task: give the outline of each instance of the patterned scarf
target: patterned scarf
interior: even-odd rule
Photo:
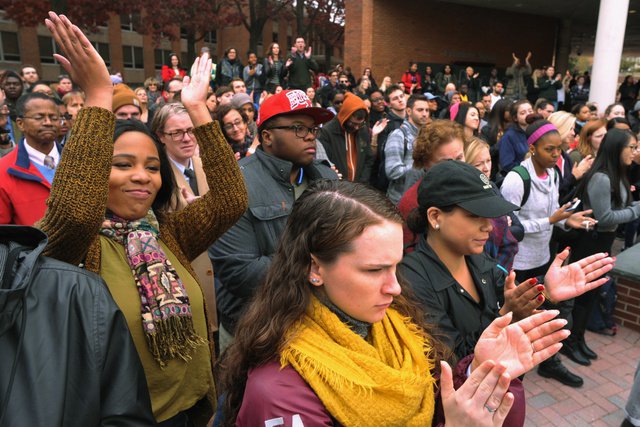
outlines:
[[[171,263],[167,258],[158,241],[159,226],[153,211],[150,209],[146,217],[135,221],[128,221],[108,212],[99,232],[124,246],[128,262],[132,272],[140,298],[142,323],[150,352],[162,368],[171,359],[178,357],[185,361],[190,360],[192,351],[206,340],[197,335],[194,329],[189,301],[185,288]]]
[[[283,366],[290,364],[314,390],[330,414],[345,426],[431,426],[435,405],[434,388],[435,382],[431,372],[435,363],[424,355],[430,350],[430,344],[411,321],[392,309],[388,309],[384,319],[372,325],[368,340],[364,340],[346,325],[314,296],[306,314],[290,332],[292,338],[281,353],[281,362]]]

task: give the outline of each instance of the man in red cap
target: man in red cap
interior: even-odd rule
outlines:
[[[370,134],[368,126],[368,112],[362,99],[352,93],[346,93],[342,107],[335,118],[323,127],[318,138],[324,147],[330,162],[334,164],[347,180],[369,184],[371,172],[375,158],[370,143]]]
[[[295,200],[299,197],[311,182],[317,179],[337,179],[337,175],[326,161],[315,160],[316,152],[316,136],[320,125],[332,119],[333,114],[325,109],[314,107],[305,93],[300,90],[286,90],[266,99],[259,110],[257,120],[258,134],[261,144],[254,154],[243,159],[239,163],[249,195],[249,207],[240,220],[209,249],[209,255],[213,263],[216,274],[216,294],[220,319],[220,351],[224,349],[232,340],[238,318],[256,289],[264,279]]]

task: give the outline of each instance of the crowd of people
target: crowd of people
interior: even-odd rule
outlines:
[[[441,71],[412,62],[400,79],[375,79],[370,67],[357,78],[342,64],[323,73],[302,36],[286,54],[273,42],[262,61],[251,51],[244,66],[235,47],[227,49],[217,65],[205,50],[187,70],[174,53],[160,72],[133,89],[109,69],[84,34],[65,17],[51,13],[46,23],[61,51],[54,56],[67,73],[54,83],[42,82],[33,66],[4,72],[0,78],[0,276],[0,359],[8,361],[0,371],[0,425],[102,425],[217,426],[524,425],[526,373],[536,367],[539,374],[570,387],[582,387],[583,379],[565,367],[559,353],[586,367],[599,357],[585,341],[586,328],[605,334],[617,333],[611,314],[602,312],[599,289],[614,286],[607,274],[613,267],[612,246],[617,234],[625,235],[625,249],[634,245],[640,219],[639,83],[629,76],[620,86],[619,99],[600,115],[589,99],[589,74],[557,74],[553,66],[534,69],[530,51],[522,62],[516,54],[503,75],[495,67],[485,76],[468,66],[457,73],[447,64]],[[639,384],[630,398],[626,423],[640,426]]]

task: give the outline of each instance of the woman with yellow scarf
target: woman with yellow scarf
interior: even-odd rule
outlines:
[[[524,393],[516,377],[557,352],[568,332],[559,329],[567,322],[553,319],[559,312],[549,310],[510,325],[511,313],[497,319],[484,332],[477,345],[475,358],[471,355],[457,363],[454,370],[444,361],[450,356],[423,321],[423,315],[402,282],[396,278],[396,268],[403,256],[402,219],[393,204],[373,189],[357,184],[338,181],[317,181],[295,203],[266,279],[239,324],[235,340],[225,353],[221,362],[223,390],[226,394],[224,406],[224,426],[424,426],[443,424],[454,425],[501,426],[511,409],[518,412],[520,425],[524,422]]]

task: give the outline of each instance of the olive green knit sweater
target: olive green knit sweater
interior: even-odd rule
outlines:
[[[54,179],[46,213],[39,226],[48,235],[49,241],[45,251],[45,255],[76,265],[83,261],[87,270],[99,273],[101,256],[98,233],[104,218],[106,209],[112,158],[115,117],[109,110],[93,107],[81,110],[74,125],[70,139],[65,147]],[[190,272],[195,276],[189,263],[206,250],[211,244],[237,221],[247,208],[248,198],[243,178],[233,154],[216,121],[196,128],[194,132],[200,147],[200,154],[210,191],[182,211],[164,214],[156,213],[160,226],[160,238]]]

